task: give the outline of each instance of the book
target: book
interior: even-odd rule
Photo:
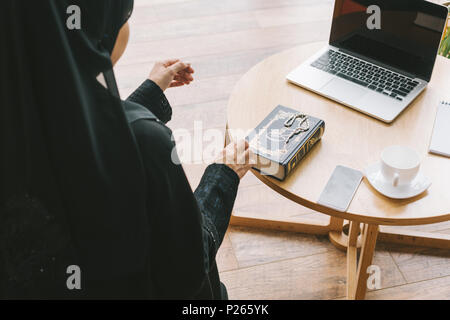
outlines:
[[[279,105],[247,136],[247,140],[253,153],[256,154],[257,158],[254,168],[263,174],[270,176],[282,181],[288,176],[297,165],[322,137],[325,130],[325,121],[309,115],[303,115],[297,118],[292,121],[292,117],[301,114],[298,110]],[[304,131],[297,134],[292,133],[301,126]],[[291,125],[287,127],[286,122],[290,120]]]
[[[450,119],[450,102],[443,101],[439,104],[438,108],[431,141],[429,151],[432,153],[444,156],[450,157],[450,125],[449,127]]]

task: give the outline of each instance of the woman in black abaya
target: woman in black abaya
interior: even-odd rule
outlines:
[[[167,87],[184,85],[192,81],[192,69],[178,60],[157,64],[147,81],[125,101],[120,101],[112,70],[111,53],[114,60],[121,54],[123,40],[116,41],[120,30],[126,34],[127,28],[123,27],[132,11],[133,1],[108,0],[96,1],[40,1],[6,0],[1,3],[1,11],[5,13],[0,30],[1,39],[8,45],[1,47],[0,71],[1,161],[0,218],[0,296],[6,298],[98,298],[225,299],[226,292],[220,283],[215,258],[227,228],[240,178],[248,171],[248,165],[214,164],[208,167],[197,190],[193,194],[181,166],[174,164],[171,158],[174,146],[169,129],[164,124],[171,119],[171,108],[163,93]],[[68,7],[75,4],[81,8],[81,30],[69,30],[66,25]],[[81,271],[80,287],[67,271],[69,266],[78,266]],[[248,158],[247,146],[240,153],[232,146],[227,149],[240,158]]]

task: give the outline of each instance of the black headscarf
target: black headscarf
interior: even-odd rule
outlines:
[[[111,1],[113,2],[108,4],[108,9],[109,15],[105,25],[104,35],[102,40],[102,44],[105,49],[110,53],[112,53],[118,34],[123,25],[128,21],[132,14],[134,6],[134,0],[121,0],[119,1]]]
[[[0,39],[2,45],[0,49],[0,153],[1,157],[0,178],[0,271],[3,278],[0,285],[0,294],[7,295],[10,287],[19,288],[21,284],[32,291],[33,282],[25,283],[37,274],[47,274],[50,262],[67,253],[67,263],[78,265],[81,269],[84,288],[135,272],[143,267],[147,258],[148,246],[148,221],[145,210],[145,185],[144,172],[139,153],[119,99],[111,88],[105,88],[97,80],[99,74],[111,72],[110,52],[118,31],[132,11],[132,1],[109,0],[83,1],[49,0],[43,1],[1,0]],[[66,25],[69,15],[66,10],[71,5],[78,5],[81,10],[81,30],[69,30]]]

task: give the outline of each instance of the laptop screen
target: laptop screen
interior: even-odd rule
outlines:
[[[330,45],[349,51],[354,54],[362,56],[373,62],[383,64],[395,69],[412,74],[429,82],[432,72],[448,13],[447,8],[420,0],[336,0],[330,39]]]

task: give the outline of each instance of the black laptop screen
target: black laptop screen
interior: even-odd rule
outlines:
[[[446,22],[448,12],[446,8],[421,0],[336,0],[330,39],[330,44],[337,47],[367,58],[375,62],[380,62],[401,71],[413,74],[424,80],[430,80],[438,49]]]

